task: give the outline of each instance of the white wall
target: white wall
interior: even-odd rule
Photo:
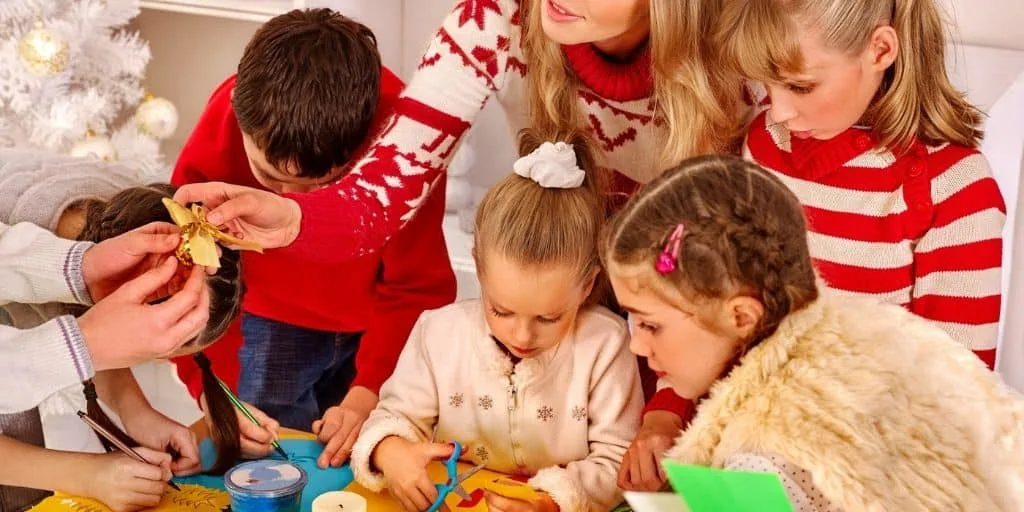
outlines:
[[[970,44],[1024,50],[1024,31],[1021,27],[1021,22],[1024,18],[1024,0],[943,0],[947,3],[946,8],[957,25],[956,31],[961,41]]]
[[[216,86],[235,70],[244,47],[261,23],[208,16],[142,9],[141,13],[133,22],[131,28],[139,31],[142,38],[148,41],[152,52],[152,58],[146,72],[144,86],[155,95],[167,98],[176,105],[180,118],[178,131],[164,143],[162,149],[169,163],[173,162],[197,120],[210,94]],[[374,30],[385,65],[397,71],[402,68],[402,0],[306,0],[309,7],[331,7],[364,23]]]

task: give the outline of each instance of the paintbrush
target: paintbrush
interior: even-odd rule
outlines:
[[[134,460],[147,464],[153,465],[137,452],[130,447],[126,445],[119,439],[89,417],[83,411],[77,411],[78,416],[92,429],[99,435],[103,437],[122,452]],[[168,480],[167,484],[179,492],[182,489],[172,481]]]

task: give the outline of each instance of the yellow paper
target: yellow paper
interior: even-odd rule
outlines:
[[[182,240],[175,254],[184,265],[198,264],[209,267],[220,268],[219,257],[216,246],[218,242],[232,248],[262,252],[262,247],[254,242],[244,241],[221,231],[215,226],[206,220],[206,211],[201,205],[193,204],[191,210],[168,198],[164,198],[162,202],[169,212],[174,223],[182,229]]]
[[[523,481],[503,474],[483,469],[463,482],[462,486],[473,500],[466,502],[454,492],[447,496],[445,503],[452,512],[487,512],[487,507],[482,495],[485,490],[508,497],[526,500],[537,499],[537,493]],[[356,493],[366,498],[369,512],[403,512],[401,505],[386,492],[374,493],[353,482],[345,490]],[[435,463],[428,467],[428,473],[433,482],[444,482],[447,478],[447,470],[442,463]],[[458,469],[460,474],[470,469],[472,465],[459,462]]]
[[[151,510],[169,512],[221,512],[230,505],[230,498],[226,492],[211,489],[195,485],[181,485],[182,491],[168,489],[159,505]],[[110,512],[109,508],[96,500],[57,493],[41,502],[31,510],[35,512]]]

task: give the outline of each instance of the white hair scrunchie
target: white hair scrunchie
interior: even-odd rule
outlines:
[[[551,143],[546,141],[531,153],[518,159],[513,166],[513,170],[517,175],[531,179],[544,188],[576,188],[582,185],[586,174],[577,164],[577,157],[572,146],[564,142]]]

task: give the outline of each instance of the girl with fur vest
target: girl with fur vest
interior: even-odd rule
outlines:
[[[777,176],[735,157],[715,156],[688,160],[654,180],[609,223],[601,249],[618,300],[631,315],[633,350],[665,377],[677,393],[696,402],[696,416],[666,456],[681,463],[778,473],[797,511],[898,511],[965,510],[1024,511],[1024,408],[1019,398],[985,364],[938,326],[895,305],[883,305],[872,299],[839,296],[819,285],[809,254],[805,222],[799,201]]]

